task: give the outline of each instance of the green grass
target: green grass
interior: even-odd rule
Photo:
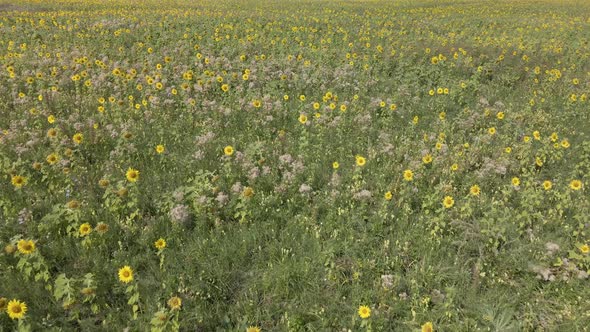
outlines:
[[[289,1],[151,1],[65,2],[20,1],[0,3],[0,58],[0,234],[0,308],[0,330],[65,331],[119,330],[250,331],[423,331],[431,321],[435,331],[587,331],[590,324],[588,299],[590,183],[589,103],[590,85],[590,7],[583,1]],[[13,298],[27,304],[26,314],[19,320],[10,318],[5,304]],[[131,266],[134,280],[124,284],[117,275],[122,266]],[[175,295],[183,301],[179,311],[166,304]],[[357,311],[362,304],[371,308],[370,317],[362,319]],[[130,168],[140,171],[137,183],[125,177]],[[86,236],[79,229],[86,222],[94,229]],[[153,243],[162,237],[167,246],[159,251]],[[30,239],[36,245],[30,254],[23,246]],[[442,201],[449,195],[455,203],[446,209]],[[60,158],[54,165],[46,160],[53,152]],[[413,181],[404,180],[404,170],[413,171]],[[84,135],[80,145],[72,140],[76,133]],[[226,145],[234,148],[232,156],[223,155]],[[358,155],[366,159],[364,166],[354,164]],[[475,184],[482,192],[476,196],[469,193]]]

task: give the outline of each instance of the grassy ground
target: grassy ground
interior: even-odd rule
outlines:
[[[417,331],[488,331],[587,331],[590,324],[588,275],[590,268],[589,200],[590,168],[590,4],[584,1],[260,1],[23,1],[0,1],[0,225],[0,331],[116,330],[147,331]]]

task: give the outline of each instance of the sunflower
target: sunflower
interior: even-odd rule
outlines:
[[[78,200],[74,199],[66,203],[66,206],[70,209],[76,209],[80,207],[80,202]]]
[[[25,303],[15,299],[13,299],[8,303],[6,311],[11,319],[22,319],[25,315],[27,311],[27,307]]]
[[[58,132],[57,131],[56,129],[52,128],[50,128],[47,132],[47,137],[49,138],[53,138],[57,137]]]
[[[371,309],[367,306],[362,305],[362,306],[359,307],[358,312],[359,316],[363,319],[369,318],[371,314]]]
[[[551,189],[552,187],[552,182],[550,180],[546,180],[542,183],[543,188],[547,191]]]
[[[108,231],[109,227],[107,224],[101,222],[100,224],[99,222],[95,228],[95,230],[100,234],[104,234]]]
[[[51,153],[51,154],[47,156],[46,160],[48,164],[52,165],[56,163],[59,159],[58,155],[55,153]]]
[[[16,250],[16,246],[15,246],[12,244],[7,244],[4,248],[5,253],[11,255],[9,254],[13,254]],[[2,311],[1,309],[0,311]]]
[[[157,145],[155,149],[155,151],[159,154],[163,153],[165,150],[165,146],[160,144],[161,145]]]
[[[254,194],[254,190],[250,187],[245,187],[242,193],[242,195],[246,198],[251,198]]]
[[[519,186],[520,184],[520,179],[517,177],[513,177],[511,181],[513,186]]]
[[[13,177],[12,175],[11,181],[14,187],[19,188],[23,187],[27,182],[27,180],[25,177],[18,175],[14,175]]]
[[[568,140],[566,139],[565,139],[561,141],[561,146],[566,149],[570,147],[570,144]]]
[[[123,197],[127,195],[128,193],[128,189],[124,188],[120,188],[116,193],[119,197]]]
[[[126,173],[126,177],[128,181],[134,183],[138,180],[140,173],[138,170],[132,168],[128,168],[127,172]]]
[[[307,121],[308,120],[306,115],[302,114],[301,114],[298,119],[298,120],[301,124],[305,124]]]
[[[474,185],[470,187],[470,194],[474,196],[479,196],[481,191],[479,186],[478,185]]]
[[[393,195],[392,195],[391,191],[389,191],[385,193],[384,196],[385,200],[389,201],[390,200],[391,200]]]
[[[569,185],[572,190],[576,190],[576,191],[581,189],[582,187],[582,182],[579,180],[572,180]]]
[[[159,250],[161,250],[165,248],[167,243],[166,242],[163,238],[159,238],[158,240],[154,242],[154,246]]]
[[[257,326],[249,326],[246,330],[246,332],[261,332],[261,329]]]
[[[339,167],[339,163],[336,161],[335,160],[332,164],[333,169],[338,169]]]
[[[355,158],[356,160],[356,164],[357,166],[361,166],[361,167],[365,165],[366,163],[366,159],[363,157],[359,155],[358,154]]]
[[[414,174],[413,173],[410,169],[406,169],[403,173],[404,180],[407,181],[412,181],[413,179]]]
[[[256,109],[257,108],[261,107],[262,104],[260,100],[255,100],[253,101],[252,102],[252,107],[253,105]]]
[[[83,134],[79,133],[76,133],[72,138],[73,142],[76,144],[81,144],[83,141]]]
[[[92,231],[92,228],[90,224],[88,223],[83,223],[79,228],[79,232],[81,236],[85,236],[89,235]]]
[[[226,156],[230,156],[233,155],[234,151],[234,148],[233,147],[228,145],[224,149],[224,153]]]
[[[429,164],[431,163],[433,159],[431,155],[429,154],[427,154],[422,157],[422,160],[424,164]]]
[[[427,322],[421,326],[421,332],[432,332],[434,331],[432,322]]]
[[[169,307],[173,310],[178,310],[181,308],[182,302],[181,298],[174,296],[169,299],[167,303]]]
[[[443,200],[443,206],[446,208],[450,208],[454,205],[454,201],[453,197],[449,196],[445,196]]]
[[[31,240],[26,240],[22,239],[18,241],[17,246],[19,252],[23,254],[30,254],[34,252],[36,247],[34,242]]]
[[[125,266],[121,268],[120,268],[118,272],[118,276],[120,281],[124,283],[128,283],[132,281],[133,281],[133,271],[131,267],[129,266]]]
[[[0,312],[5,311],[7,307],[8,301],[9,300],[3,297],[0,297]]]

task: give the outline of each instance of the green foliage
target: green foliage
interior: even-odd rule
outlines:
[[[348,2],[306,1],[127,1],[22,0],[0,5],[0,58],[0,245],[0,330],[37,331],[149,330],[155,331],[427,331],[430,323],[436,331],[586,331],[590,323],[587,303],[590,266],[589,213],[590,157],[588,97],[590,90],[589,4],[581,0],[501,1],[396,1],[368,0]],[[23,315],[5,306],[14,298],[28,306]]]

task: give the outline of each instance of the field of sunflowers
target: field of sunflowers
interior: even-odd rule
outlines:
[[[590,2],[583,0],[398,0],[323,1],[235,0],[55,0],[0,1],[0,331],[422,331],[589,331],[590,319]]]

